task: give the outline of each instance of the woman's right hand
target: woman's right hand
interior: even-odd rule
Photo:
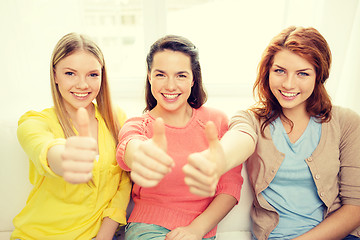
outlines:
[[[220,142],[218,138],[218,133],[216,127],[213,122],[209,122],[206,124],[205,131],[206,137],[209,144],[209,148],[201,152],[193,153],[189,155],[188,159],[188,163],[183,167],[183,171],[185,175],[185,182],[189,187],[189,191],[194,194],[205,197],[214,196],[218,182],[221,176],[225,171],[226,164],[224,151]]]
[[[61,155],[62,163],[63,176],[64,180],[70,183],[76,184],[81,183],[85,183],[89,182],[92,178],[92,171],[96,157],[97,153],[97,143],[95,139],[91,137],[89,125],[89,117],[87,112],[84,108],[80,108],[77,113],[77,119],[79,136],[73,136],[66,139],[64,150]]]
[[[153,129],[153,137],[145,141],[134,140],[130,140],[126,148],[133,147],[131,159],[131,163],[128,165],[131,169],[131,178],[134,182],[140,186],[145,187],[154,187],[171,171],[174,166],[174,162],[172,158],[166,153],[167,149],[167,142],[165,132],[165,126],[163,121],[161,118],[157,118],[154,122]]]

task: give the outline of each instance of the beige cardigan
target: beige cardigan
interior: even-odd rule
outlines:
[[[309,167],[318,190],[319,196],[326,206],[325,217],[342,206],[342,204],[347,204],[360,206],[360,116],[349,109],[334,106],[332,110],[332,119],[328,122],[322,124],[321,138],[319,144],[311,156],[305,160]],[[230,130],[238,130],[249,134],[254,140],[256,144],[255,151],[246,162],[246,167],[254,195],[254,200],[251,212],[252,224],[253,232],[258,240],[267,239],[269,235],[277,225],[279,220],[279,215],[271,205],[266,201],[261,192],[268,187],[270,183],[276,174],[284,158],[284,154],[278,151],[272,141],[269,126],[265,127],[265,134],[266,138],[262,137],[260,131],[260,123],[251,111],[240,111],[230,120]],[[360,236],[360,227],[350,234]]]

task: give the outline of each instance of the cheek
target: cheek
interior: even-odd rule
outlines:
[[[314,90],[315,88],[315,79],[312,80],[308,82],[307,83],[306,85],[302,86],[303,90],[305,91],[305,90],[311,94]]]
[[[192,87],[194,86],[194,82],[192,81],[186,81],[181,84],[181,88],[185,90],[185,89],[191,91]]]
[[[270,89],[273,94],[274,94],[274,90],[278,87],[278,83],[277,83],[276,79],[272,78],[274,77],[269,76],[269,80],[268,84]]]
[[[99,90],[101,87],[102,82],[99,78],[99,80],[92,82],[91,85],[92,88],[95,89]]]

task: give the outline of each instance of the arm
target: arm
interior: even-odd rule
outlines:
[[[64,175],[64,171],[62,165],[62,160],[61,156],[65,149],[65,145],[55,145],[49,149],[47,155],[48,164],[51,170],[56,174],[62,177]]]
[[[166,235],[166,240],[178,240],[185,239],[200,240],[224,218],[236,204],[237,200],[233,196],[226,194],[218,194],[210,204],[205,211],[192,221],[188,226],[182,227],[177,228],[172,231]]]
[[[104,218],[99,231],[95,239],[96,240],[111,240],[113,237],[119,225],[119,223],[111,219],[111,218],[106,217]]]
[[[65,145],[55,145],[50,148],[47,153],[47,160],[50,168],[53,172],[62,177],[67,181],[71,183],[85,183],[92,179],[92,175],[93,163],[97,153],[97,143],[95,139],[90,136],[89,117],[87,111],[81,107],[77,113],[77,121],[79,128],[79,136],[67,137]]]
[[[156,119],[153,128],[153,135],[151,139],[144,140],[135,138],[130,135],[134,135],[133,133],[129,133],[124,130],[120,132],[120,136],[119,145],[117,151],[117,161],[119,162],[123,161],[131,170],[131,177],[134,182],[143,187],[152,187],[157,185],[166,174],[170,172],[174,164],[172,158],[166,153],[167,143],[165,133],[165,127],[163,121],[160,119]],[[123,140],[128,137],[129,139],[127,143]]]
[[[360,116],[351,110],[343,108],[334,108],[332,121],[337,121],[340,127],[340,133],[341,135],[339,148],[340,152],[340,171],[338,174],[339,178],[339,198],[340,196],[342,206],[328,216],[317,226],[308,232],[297,238],[295,240],[316,239],[342,239],[360,226],[360,190],[359,192],[360,181],[359,177],[360,171],[360,149],[357,147],[360,142]]]
[[[102,215],[104,219],[106,218],[110,218],[114,221],[121,225],[121,226],[126,224],[126,210],[130,199],[132,184],[130,181],[129,173],[121,170],[119,166],[118,168],[120,172],[120,177],[118,185],[115,180],[113,183],[117,185],[115,186],[111,185],[109,181],[108,186],[109,188],[113,187],[117,187],[117,190],[115,194],[108,205],[104,210],[103,215]],[[113,178],[117,178],[118,173],[114,173],[115,174],[109,177]]]
[[[219,178],[226,172],[234,167],[239,165],[246,161],[249,156],[255,151],[255,142],[251,136],[243,132],[236,130],[230,130],[222,137],[221,141],[218,140],[215,126],[211,126],[208,122],[205,129],[207,138],[209,142],[209,149],[199,153],[191,154],[188,159],[188,163],[184,166],[183,170],[185,174],[185,181],[192,193],[202,196],[212,196],[214,195]]]
[[[230,130],[223,137],[220,142],[224,152],[225,166],[223,170],[222,174],[235,167],[243,163],[254,153],[255,149],[255,142],[251,136],[243,132],[236,130]]]
[[[19,120],[17,132],[18,140],[24,150],[31,161],[36,170],[40,175],[55,178],[59,178],[64,176],[64,169],[62,156],[69,139],[65,139],[63,131],[58,122],[56,115],[50,109],[43,112],[28,111]],[[90,140],[91,144],[88,143],[89,138],[87,138],[84,145],[93,149],[94,141],[96,150],[96,142],[94,139]]]
[[[321,240],[337,240],[342,239],[345,237],[360,225],[360,206],[348,205],[344,205],[328,217],[317,226],[306,233],[294,239],[297,240],[310,240],[314,239]]]

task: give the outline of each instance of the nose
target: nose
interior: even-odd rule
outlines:
[[[285,89],[290,89],[294,88],[295,84],[296,78],[294,74],[290,74],[290,76],[289,74],[283,82],[283,84],[282,84]]]
[[[176,81],[174,77],[170,77],[167,79],[167,83],[166,86],[167,90],[172,91],[174,91],[176,88]]]
[[[88,88],[88,84],[85,76],[79,76],[78,82],[76,87],[80,89],[84,89]]]

